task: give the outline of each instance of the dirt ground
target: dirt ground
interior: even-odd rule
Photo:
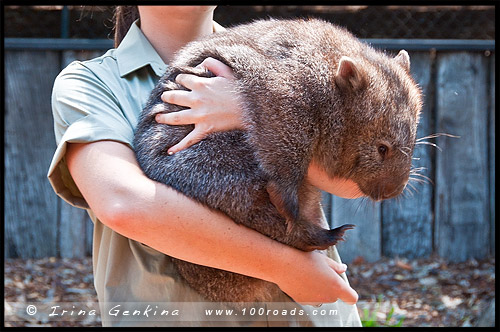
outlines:
[[[495,270],[495,259],[471,260],[464,263],[449,263],[437,257],[414,260],[383,259],[375,263],[365,263],[361,257],[348,265],[348,277],[352,286],[359,294],[358,310],[365,326],[393,326],[399,324],[404,327],[421,326],[494,326]],[[89,316],[78,321],[51,321],[47,319],[42,321],[26,314],[9,316],[13,312],[12,303],[49,302],[75,302],[96,305],[96,294],[93,286],[92,263],[90,258],[78,259],[52,258],[22,260],[18,259],[5,259],[4,281],[5,327],[24,326],[100,326],[99,316]]]
[[[359,293],[358,307],[362,320],[367,316],[364,312],[364,308],[369,308],[371,315],[380,306],[377,316],[379,320],[379,326],[383,326],[390,310],[394,308],[392,318],[386,325],[393,325],[403,318],[402,326],[423,327],[441,327],[494,326],[495,272],[495,259],[491,258],[479,261],[473,259],[463,263],[449,263],[438,257],[414,260],[383,259],[375,263],[364,263],[360,258],[348,265],[350,285]]]

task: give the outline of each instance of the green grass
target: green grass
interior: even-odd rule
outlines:
[[[361,320],[363,327],[401,327],[404,321],[405,317],[401,317],[396,323],[391,324],[390,322],[395,310],[392,306],[386,317],[384,322],[377,322],[377,313],[379,312],[382,300],[382,295],[378,295],[377,304],[375,309],[371,313],[369,309],[365,308],[362,315]]]

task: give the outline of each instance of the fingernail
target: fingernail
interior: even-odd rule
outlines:
[[[155,117],[156,122],[159,122],[160,120],[160,116],[158,113]]]
[[[170,151],[169,149],[168,154],[169,155],[173,155],[174,153],[174,151]]]
[[[342,264],[342,266],[343,266],[346,271],[347,269],[347,265],[346,264]]]

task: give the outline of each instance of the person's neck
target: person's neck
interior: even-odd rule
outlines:
[[[213,32],[213,15],[209,14],[191,18],[178,18],[174,17],[167,20],[163,20],[156,17],[150,17],[146,20],[140,20],[140,27],[142,31],[164,62],[168,63],[172,60],[175,53],[186,44],[190,42]]]

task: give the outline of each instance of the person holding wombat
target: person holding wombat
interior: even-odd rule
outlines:
[[[208,208],[168,187],[145,177],[137,162],[133,150],[134,130],[140,113],[152,90],[176,52],[189,42],[223,29],[213,21],[213,7],[169,6],[141,6],[130,8],[117,8],[116,48],[93,60],[71,63],[55,80],[52,99],[57,147],[48,175],[55,192],[72,205],[86,209],[94,223],[93,257],[95,282],[104,326],[162,325],[187,326],[244,326],[248,325],[265,326],[275,324],[293,326],[361,326],[355,305],[358,296],[342,275],[346,269],[335,250],[331,251],[332,258],[316,251],[306,252],[287,246],[246,227],[236,224],[227,216]],[[338,310],[337,317],[298,317],[290,315],[277,322],[265,315],[257,319],[216,321],[201,317],[202,313],[192,313],[192,320],[153,321],[147,317],[109,316],[108,304],[204,302],[203,298],[180,278],[169,256],[197,264],[234,272],[274,283],[282,290],[272,302],[285,303],[301,308],[325,303],[323,307]],[[195,124],[195,129],[168,152],[175,153],[199,141],[209,133],[243,128],[238,97],[233,91],[232,69],[210,57],[201,64],[217,76],[212,78],[184,74],[177,77],[177,82],[192,91],[175,90],[164,94],[163,101],[191,108],[173,116],[165,114],[158,117],[157,121],[174,125]],[[354,182],[330,178],[316,165],[312,164],[306,173],[310,182],[347,199],[363,195]]]

